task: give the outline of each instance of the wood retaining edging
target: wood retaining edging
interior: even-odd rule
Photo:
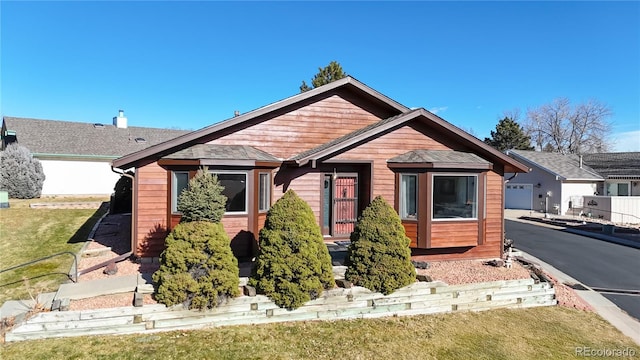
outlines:
[[[93,335],[147,333],[175,330],[197,329],[222,326],[297,321],[355,319],[442,313],[461,311],[480,311],[501,308],[520,308],[556,305],[555,290],[550,283],[535,283],[533,279],[521,279],[458,285],[448,285],[442,282],[417,282],[386,296],[361,287],[335,288],[324,292],[320,298],[308,302],[296,310],[288,310],[277,307],[270,299],[263,295],[237,297],[215,309],[203,311],[185,310],[180,306],[168,307],[158,304],[139,307],[123,307],[108,309],[73,311],[59,311],[39,313],[11,329],[5,336],[6,342],[48,338]]]

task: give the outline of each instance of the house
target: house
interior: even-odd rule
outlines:
[[[584,212],[593,217],[602,218],[617,223],[629,223],[636,224],[640,223],[640,152],[620,152],[618,153],[609,153],[587,154],[583,156],[585,164],[587,164],[604,178],[604,182],[598,183],[597,192],[601,196],[584,196]]]
[[[174,130],[139,127],[128,127],[124,112],[120,111],[117,117],[113,117],[113,124],[90,123],[11,117],[3,117],[1,136],[3,149],[9,144],[15,142],[29,149],[35,158],[40,160],[46,177],[42,191],[42,196],[63,195],[106,195],[111,194],[120,175],[112,171],[110,162],[122,156],[168,140],[189,132],[182,130]]]
[[[582,208],[582,196],[587,195],[594,195],[597,191],[598,184],[605,179],[591,168],[577,155],[545,152],[518,150],[508,150],[506,154],[524,164],[530,167],[531,171],[525,174],[518,174],[512,178],[513,174],[507,174],[506,177],[510,178],[505,188],[505,207],[509,209],[525,209],[563,215],[573,208]]]
[[[228,200],[222,222],[231,239],[231,247],[238,258],[254,256],[258,234],[270,207],[287,189],[292,189],[311,206],[327,242],[348,239],[361,212],[375,196],[381,195],[399,212],[416,258],[441,259],[494,258],[502,253],[504,173],[526,172],[527,167],[424,109],[411,109],[391,99],[351,77],[347,77],[114,160],[112,166],[121,171],[134,170],[133,192],[132,247],[135,257],[157,257],[164,248],[164,237],[181,220],[177,209],[177,196],[200,166],[217,174]]]

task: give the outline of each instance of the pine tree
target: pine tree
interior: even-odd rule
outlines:
[[[302,81],[302,85],[300,87],[300,93],[305,92],[317,87],[324,85],[343,78],[347,76],[343,71],[342,67],[339,63],[335,61],[331,61],[326,67],[322,68],[318,68],[318,72],[311,81],[312,87],[308,86],[305,81]]]
[[[189,186],[179,195],[177,209],[182,215],[181,222],[202,221],[219,222],[224,214],[227,198],[222,194],[223,188],[220,184],[216,175],[207,171],[207,167],[199,170],[196,174],[189,182]]]
[[[44,172],[40,161],[32,156],[31,152],[25,147],[12,143],[7,146],[4,151],[0,152],[0,189],[6,190],[11,198],[23,199],[40,198],[43,185],[45,178]]]
[[[506,117],[500,120],[496,126],[495,131],[491,130],[491,138],[484,138],[484,142],[500,151],[504,151],[513,149],[516,150],[533,150],[530,141],[530,136],[526,135],[522,127],[515,121],[512,118]]]

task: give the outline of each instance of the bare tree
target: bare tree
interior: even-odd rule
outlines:
[[[565,153],[576,153],[605,152],[609,149],[608,139],[611,129],[611,125],[608,119],[612,114],[611,109],[605,104],[593,99],[573,107],[568,98],[558,98],[552,102],[527,111],[527,118],[523,127],[538,150]]]

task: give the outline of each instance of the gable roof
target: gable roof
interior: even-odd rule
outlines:
[[[619,152],[615,153],[605,153],[583,154],[583,161],[603,177],[611,179],[636,178],[640,178],[640,152]]]
[[[166,141],[189,132],[185,130],[176,130],[140,127],[117,128],[113,125],[39,119],[12,117],[3,117],[5,129],[16,136],[17,143],[29,149],[34,156],[104,158],[113,159]]]
[[[117,159],[111,163],[116,168],[127,168],[146,158],[160,154],[166,154],[195,144],[201,139],[216,133],[227,130],[232,127],[241,125],[262,116],[279,111],[290,106],[296,105],[339,89],[356,92],[359,96],[375,102],[392,112],[399,114],[410,110],[409,108],[384,95],[362,83],[351,76],[347,77],[273,103],[240,115],[192,132]]]
[[[486,157],[491,158],[501,163],[505,166],[505,172],[527,172],[529,168],[524,165],[488,145],[471,135],[449,123],[436,115],[422,108],[419,108],[378,122],[362,128],[346,135],[299,154],[287,160],[287,162],[292,162],[300,166],[304,165],[310,161],[314,161],[334,155],[351,147],[364,142],[388,130],[402,126],[413,120],[417,120],[422,121],[449,135],[463,139],[467,145],[475,151]]]
[[[578,155],[574,154],[566,154],[546,152],[519,150],[509,150],[505,153],[516,159],[536,166],[549,173],[563,180],[576,180],[599,181],[604,180],[596,171],[588,166],[583,161],[582,168],[580,165],[580,160]]]

